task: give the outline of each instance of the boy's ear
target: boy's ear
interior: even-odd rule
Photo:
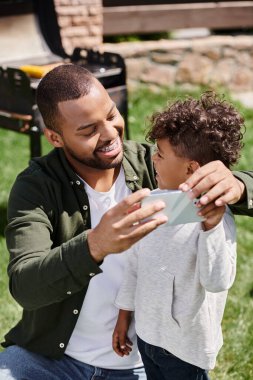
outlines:
[[[187,170],[187,174],[190,175],[194,173],[200,166],[198,162],[196,161],[190,161],[188,164]]]
[[[59,133],[48,128],[45,128],[44,130],[44,134],[49,143],[55,147],[58,148],[63,146],[63,142],[61,137]]]

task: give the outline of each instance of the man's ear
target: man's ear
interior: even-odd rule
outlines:
[[[46,138],[50,144],[57,148],[62,147],[63,147],[63,142],[62,138],[59,133],[55,131],[48,128],[45,128],[44,130],[44,134]]]
[[[198,162],[196,161],[191,161],[188,163],[187,170],[187,174],[190,175],[194,173],[200,166]]]

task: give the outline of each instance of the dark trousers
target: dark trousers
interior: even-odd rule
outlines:
[[[164,349],[147,343],[142,340],[138,336],[138,347],[141,354],[147,377],[147,380],[210,380],[207,371],[198,367],[188,363],[181,360]]]

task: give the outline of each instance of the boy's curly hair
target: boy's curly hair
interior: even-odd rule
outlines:
[[[151,127],[146,137],[150,141],[154,141],[161,138],[167,138],[174,149],[176,155],[194,160],[203,165],[214,160],[221,160],[228,168],[236,163],[240,156],[240,150],[243,145],[242,140],[245,127],[244,123],[244,119],[234,107],[218,97],[213,91],[207,91],[202,94],[199,100],[191,98],[177,101],[173,104],[168,106],[164,111],[153,114],[151,118]],[[242,133],[242,127],[244,128]]]

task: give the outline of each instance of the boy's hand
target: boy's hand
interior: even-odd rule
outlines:
[[[215,227],[221,221],[226,209],[225,206],[216,206],[214,202],[207,204],[207,206],[203,207],[199,213],[199,215],[203,216],[206,220],[202,223],[205,231],[206,230],[207,231]]]
[[[117,330],[116,331],[116,327],[113,334],[113,341],[112,343],[114,351],[120,356],[122,357],[125,355],[129,355],[129,354],[132,350],[131,345],[132,347],[132,343],[128,337],[127,338],[126,332]]]
[[[122,357],[125,355],[129,355],[132,350],[131,346],[133,344],[127,335],[128,330],[131,319],[131,316],[132,312],[128,311],[120,310],[118,319],[113,334],[112,341],[112,345],[114,350],[118,355]]]

